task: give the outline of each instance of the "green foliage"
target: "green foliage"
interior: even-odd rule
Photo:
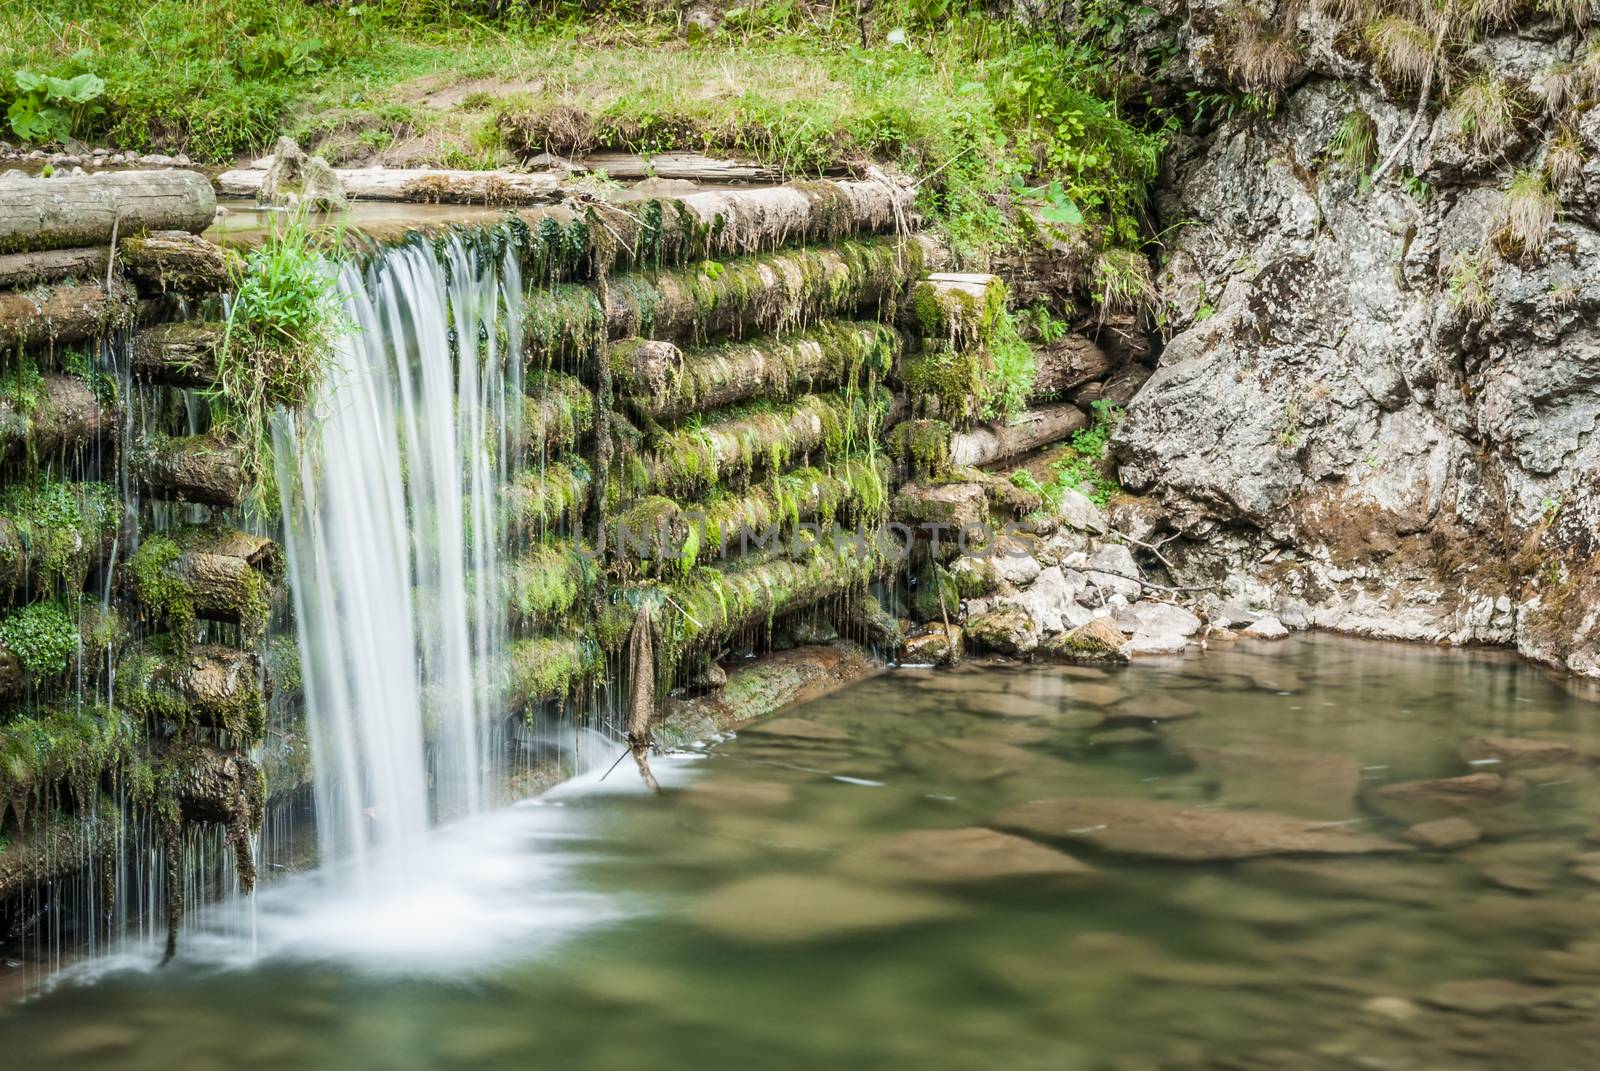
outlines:
[[[1362,109],[1356,108],[1343,119],[1329,146],[1329,157],[1337,168],[1348,173],[1362,175],[1371,170],[1377,159],[1377,126],[1372,117]]]
[[[1498,228],[1495,237],[1501,252],[1506,256],[1527,258],[1536,256],[1544,247],[1560,206],[1559,198],[1551,188],[1544,172],[1539,170],[1526,169],[1517,172],[1504,192],[1496,220]]]
[[[1492,265],[1487,248],[1474,251],[1462,250],[1455,254],[1448,267],[1448,292],[1451,303],[1470,317],[1480,318],[1492,311],[1493,299],[1490,287],[1492,276]]]
[[[272,462],[269,417],[276,408],[301,409],[309,400],[321,378],[334,341],[344,326],[334,271],[310,232],[304,212],[291,212],[262,245],[253,250],[233,268],[235,289],[219,354],[217,384],[209,390],[217,425],[244,443],[259,502],[269,507],[276,501],[275,469]]]
[[[77,627],[64,606],[54,600],[31,604],[0,618],[0,644],[9,649],[29,673],[40,678],[57,676],[65,672],[78,648],[79,636]]]
[[[1119,489],[1117,483],[1103,474],[1101,466],[1110,436],[1122,418],[1122,410],[1112,402],[1103,399],[1092,403],[1094,418],[1090,426],[1075,433],[1070,441],[1057,449],[1057,456],[1049,462],[1050,481],[1044,484],[1028,470],[1016,470],[1010,479],[1016,487],[1039,496],[1054,509],[1059,508],[1064,491],[1070,489],[1083,494],[1097,505],[1104,506]]]
[[[1006,420],[1026,409],[1037,371],[1032,347],[1020,337],[1013,315],[1003,309],[996,320],[990,341],[990,370],[986,378],[983,408],[985,420]]]
[[[80,589],[90,564],[116,527],[120,518],[115,489],[104,483],[73,484],[40,477],[30,481],[17,481],[0,493],[0,515],[13,523],[25,547],[29,570],[48,583],[58,583],[70,590]]]
[[[61,78],[20,69],[13,73],[14,92],[6,112],[11,131],[24,142],[64,141],[102,110],[98,102],[106,87],[105,81],[94,73],[85,72],[69,78]]]
[[[1446,114],[1458,137],[1480,156],[1487,157],[1499,152],[1509,139],[1522,111],[1520,103],[1506,82],[1498,78],[1480,77],[1465,84],[1451,100]]]

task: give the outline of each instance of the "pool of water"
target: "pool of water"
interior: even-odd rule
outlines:
[[[265,888],[248,930],[198,937],[164,970],[145,957],[70,972],[47,993],[0,1011],[0,1066],[34,1069],[786,1068],[1597,1068],[1600,1054],[1600,709],[1545,673],[1500,656],[1307,637],[1114,670],[1031,666],[886,673],[659,768],[667,794],[645,795],[625,765],[542,800],[441,832],[425,875],[366,904],[337,903],[308,875]],[[1389,784],[1466,776],[1452,785],[1382,791]],[[1406,830],[1428,835],[1454,848],[1412,849]],[[1077,801],[1040,824],[1037,800]],[[1249,857],[1289,837],[1290,854]]]

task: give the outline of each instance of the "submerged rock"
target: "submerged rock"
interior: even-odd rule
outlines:
[[[1039,641],[1036,623],[1024,610],[1013,608],[999,608],[969,619],[967,626],[967,634],[972,643],[980,649],[1016,656],[1028,655],[1038,647]]]
[[[1460,777],[1396,783],[1383,786],[1367,792],[1367,802],[1381,812],[1398,820],[1415,823],[1498,807],[1516,799],[1516,794],[1505,779],[1494,773],[1479,773]]]
[[[1202,771],[1221,779],[1222,798],[1231,804],[1247,803],[1287,808],[1292,811],[1305,811],[1324,817],[1344,817],[1352,811],[1360,787],[1361,767],[1358,761],[1347,756],[1284,746],[1261,740],[1246,740],[1223,746],[1189,744],[1184,750]]]
[[[1276,616],[1265,616],[1248,625],[1242,630],[1241,634],[1250,638],[1273,640],[1285,638],[1289,635],[1289,631]]]
[[[1201,810],[1164,802],[1133,799],[1064,798],[1037,801],[1003,812],[995,821],[1000,827],[1046,838],[1088,844],[1104,850],[1134,855],[1198,862],[1245,859],[1276,854],[1355,854],[1411,851],[1411,847],[1385,838],[1357,833],[1339,825],[1261,811]]]
[[[1575,748],[1563,742],[1500,736],[1479,736],[1465,741],[1457,751],[1463,760],[1475,764],[1493,763],[1508,768],[1564,765],[1582,763],[1585,757]]]
[[[876,879],[903,880],[938,883],[1001,880],[1011,878],[1094,874],[1094,869],[1071,856],[1020,837],[979,827],[952,829],[917,830],[871,842],[840,857],[839,868]]]
[[[740,731],[751,734],[775,736],[806,740],[823,741],[844,741],[849,739],[849,735],[842,730],[799,717],[780,717],[747,726]]]
[[[1423,847],[1441,850],[1449,850],[1475,843],[1483,834],[1476,825],[1464,818],[1452,817],[1415,824],[1404,833],[1406,839]]]
[[[834,878],[787,874],[772,874],[740,881],[703,895],[690,907],[689,916],[699,926],[720,936],[753,943],[780,943],[822,940],[861,932],[899,927],[952,917],[962,913],[961,905],[925,894],[858,884]]]

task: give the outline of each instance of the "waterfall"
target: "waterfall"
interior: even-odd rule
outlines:
[[[494,667],[504,644],[504,618],[494,599],[500,581],[498,498],[519,440],[521,411],[521,279],[513,251],[495,252],[496,243],[453,237],[434,243],[415,242],[377,254],[364,269],[346,264],[338,275],[348,325],[334,349],[330,368],[306,414],[280,416],[275,427],[275,447],[314,767],[319,834],[324,862],[348,861],[356,883],[391,882],[416,872],[428,826],[435,818],[477,812],[490,803],[500,744]]]

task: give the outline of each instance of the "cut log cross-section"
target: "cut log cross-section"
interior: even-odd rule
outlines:
[[[162,231],[129,237],[119,246],[119,258],[127,273],[143,291],[150,293],[172,294],[191,299],[226,290],[231,286],[231,273],[238,255],[202,237],[183,231]]]
[[[130,466],[139,490],[151,497],[223,507],[239,505],[247,498],[251,488],[247,451],[237,441],[213,432],[194,436],[160,439],[143,443],[135,449]]]
[[[196,527],[182,530],[175,535],[149,538],[130,559],[127,570],[132,596],[149,610],[180,632],[197,617],[235,623],[248,635],[259,635],[266,626],[272,586],[282,577],[282,555],[277,545],[265,537],[225,528]]]
[[[113,235],[128,237],[144,231],[180,230],[198,234],[213,222],[217,202],[210,182],[200,173],[179,170],[129,171],[6,180],[0,190],[0,254],[88,246],[109,246]]]
[[[142,716],[162,718],[183,725],[191,723],[228,731],[252,739],[265,731],[266,700],[271,696],[258,653],[219,645],[204,645],[183,650],[131,653],[118,666],[117,693],[125,708]]]
[[[134,377],[144,381],[174,387],[201,388],[213,385],[219,376],[218,357],[226,330],[224,324],[199,321],[163,324],[139,331],[134,338],[130,368]]]

